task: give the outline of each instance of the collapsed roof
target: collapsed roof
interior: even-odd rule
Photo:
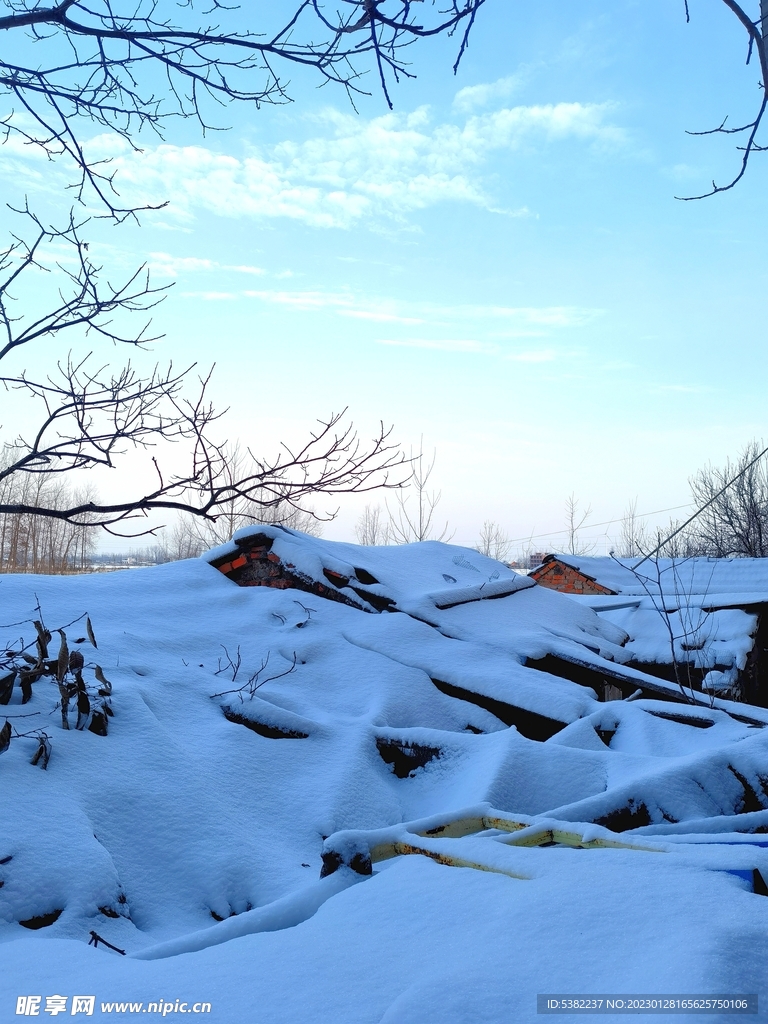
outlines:
[[[628,661],[638,667],[669,666],[668,677],[672,678],[674,665],[690,685],[709,693],[737,697],[763,705],[768,703],[768,665],[763,664],[762,652],[766,642],[757,635],[768,626],[768,622],[761,624],[768,599],[768,559],[661,558],[657,559],[576,556],[559,554],[548,556],[540,572],[551,574],[553,565],[569,567],[605,591],[570,595],[581,604],[592,608],[605,620],[624,630],[629,638],[624,646]],[[552,586],[548,576],[540,576],[542,584]]]
[[[132,957],[178,957],[306,921],[326,899],[338,907],[329,948],[344,948],[344,922],[370,899],[376,921],[401,890],[416,908],[431,883],[420,863],[483,868],[481,881],[441,883],[444,901],[454,891],[489,908],[497,900],[508,921],[518,899],[530,899],[538,931],[523,930],[537,958],[556,941],[564,964],[594,953],[557,914],[546,914],[556,884],[560,909],[582,887],[601,905],[600,880],[609,877],[640,905],[662,878],[667,919],[675,892],[693,893],[723,864],[747,873],[751,900],[768,868],[753,839],[768,828],[768,711],[726,701],[683,702],[678,690],[625,664],[624,632],[587,607],[543,588],[469,549],[434,543],[387,549],[334,544],[274,526],[241,531],[232,543],[196,559],[152,568],[72,578],[9,576],[0,578],[0,651],[34,650],[36,619],[84,655],[83,678],[95,703],[95,663],[110,684],[112,711],[107,735],[91,732],[78,704],[64,732],[55,664],[31,684],[31,697],[12,679],[3,711],[12,725],[10,742],[0,758],[0,813],[4,825],[0,862],[0,940],[13,944],[21,933],[85,942],[91,930]],[[633,963],[645,963],[631,908],[600,925]],[[352,876],[377,875],[382,846],[409,865],[395,869],[400,889],[360,886],[337,897]],[[416,964],[435,918],[426,910],[396,935]],[[261,977],[266,999],[272,999],[268,935],[257,954],[247,945],[242,977]],[[749,840],[749,845],[676,855],[673,844],[694,835]],[[28,940],[4,957],[15,980],[31,971]],[[528,885],[531,896],[494,888],[484,878],[494,871]],[[232,978],[225,965],[204,958],[192,964],[208,977]],[[30,764],[43,731],[51,745],[46,771]],[[69,944],[60,948],[82,982],[91,977]],[[693,927],[692,932],[689,985],[702,958]],[[604,701],[603,680],[635,700]],[[81,620],[88,611],[99,648],[89,646]],[[297,931],[287,944],[304,942],[320,942],[315,931]],[[603,851],[563,858],[571,847]],[[729,884],[715,882],[715,890],[731,900]]]

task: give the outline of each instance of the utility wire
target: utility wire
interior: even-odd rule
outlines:
[[[647,560],[656,556],[663,547],[672,539],[680,533],[706,509],[712,504],[730,487],[736,482],[761,459],[768,453],[768,447],[766,447],[747,465],[736,474],[731,480],[706,502],[687,520],[662,541],[638,563],[634,566],[635,570]]]
[[[510,543],[516,543],[521,541],[537,539],[544,537],[551,537],[569,533],[569,529],[564,529],[538,534],[531,534],[516,538],[510,539]],[[640,519],[655,515],[690,507],[690,502],[683,505],[671,507],[647,513],[635,515],[635,518]],[[623,516],[615,519],[598,523],[585,525],[580,529],[588,530],[621,522],[625,520],[628,516]]]

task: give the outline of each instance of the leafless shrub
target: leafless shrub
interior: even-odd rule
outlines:
[[[621,522],[621,533],[616,554],[622,558],[631,558],[643,555],[650,550],[652,543],[647,527],[638,516],[636,511],[637,505],[636,498],[628,504]]]

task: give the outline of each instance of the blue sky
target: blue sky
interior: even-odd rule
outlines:
[[[675,200],[725,180],[738,164],[732,139],[692,137],[685,132],[749,120],[759,100],[757,66],[745,67],[745,34],[720,0],[691,0],[689,25],[682,0],[487,2],[457,76],[451,73],[455,39],[415,45],[411,55],[418,78],[393,88],[391,113],[370,75],[372,94],[353,110],[340,92],[295,79],[293,105],[256,111],[233,107],[222,116],[232,130],[201,134],[182,122],[138,156],[106,137],[93,138],[90,152],[114,158],[120,189],[130,199],[171,200],[165,210],[143,216],[141,227],[96,227],[96,252],[115,273],[147,259],[157,282],[174,284],[154,323],[166,336],[155,352],[176,362],[217,363],[213,394],[231,409],[221,431],[260,451],[273,450],[281,438],[299,442],[317,418],[346,406],[364,435],[383,419],[402,443],[436,450],[435,484],[442,494],[439,510],[460,543],[475,543],[484,519],[496,520],[510,536],[557,548],[568,494],[591,506],[595,524],[618,518],[635,497],[639,513],[686,505],[689,477],[705,462],[722,463],[765,429],[765,156],[757,155],[745,180],[732,192],[693,204]],[[8,148],[0,153],[0,173],[31,194],[45,192],[58,172]],[[351,539],[360,508],[378,496],[345,501],[326,536]]]

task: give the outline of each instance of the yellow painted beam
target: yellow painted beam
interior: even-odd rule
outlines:
[[[520,880],[530,880],[531,876],[525,875],[463,858],[424,848],[415,844],[396,842],[394,845],[396,853],[402,855],[421,855],[447,866],[462,867],[502,874]]]

